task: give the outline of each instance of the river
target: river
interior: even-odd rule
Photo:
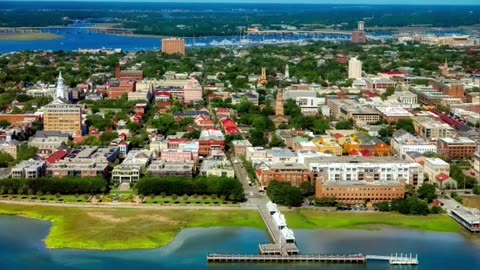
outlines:
[[[262,264],[220,264],[208,265],[206,261],[207,252],[246,253],[257,254],[258,244],[269,241],[267,233],[257,229],[237,228],[187,229],[182,231],[170,245],[160,249],[139,251],[115,251],[111,252],[72,250],[50,250],[45,247],[42,241],[48,234],[50,223],[42,221],[12,216],[0,216],[0,269],[46,269],[50,270],[61,269],[113,269],[117,270],[130,269],[167,269],[171,270],[182,269],[247,269],[251,270],[264,269],[310,269],[349,270],[404,269],[400,267],[391,267],[385,263],[369,263],[365,265],[285,264],[268,265]],[[408,269],[429,270],[476,270],[480,269],[480,243],[470,240],[459,234],[439,233],[427,233],[396,229],[387,229],[382,231],[314,230],[296,230],[295,233],[300,250],[312,253],[355,253],[362,252],[367,254],[388,255],[393,252],[411,252],[419,254],[420,263],[419,267],[408,267]]]

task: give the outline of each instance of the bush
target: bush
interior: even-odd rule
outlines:
[[[288,182],[271,181],[267,190],[267,194],[273,202],[283,205],[290,206],[294,206],[294,207],[302,205],[303,199],[302,191],[300,188],[294,187]]]
[[[88,178],[66,177],[64,178],[49,178],[31,179],[13,178],[0,181],[0,188],[10,191],[20,194],[27,193],[37,194],[39,191],[49,195],[58,193],[63,194],[73,194],[80,193],[87,194],[100,193],[102,189],[106,187],[106,181],[102,178]]]

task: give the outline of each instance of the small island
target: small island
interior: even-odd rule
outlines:
[[[4,33],[0,33],[0,41],[32,41],[51,40],[55,40],[64,38],[62,36],[50,33],[40,32],[17,32],[13,33],[11,32],[8,32]]]

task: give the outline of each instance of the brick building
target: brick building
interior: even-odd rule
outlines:
[[[256,176],[261,185],[263,189],[267,188],[271,181],[288,182],[293,186],[298,186],[304,182],[308,182],[312,183],[312,175],[307,166],[303,164],[293,163],[274,163],[269,165],[265,164],[260,164],[257,168],[256,172]]]
[[[12,124],[19,124],[27,122],[32,122],[40,120],[40,118],[38,115],[30,114],[2,114],[4,113],[0,114],[0,120],[5,120]]]
[[[139,81],[143,80],[144,76],[143,75],[143,71],[139,70],[121,70],[120,64],[116,66],[115,75],[116,79],[122,81],[122,80],[126,80],[128,81],[130,80]]]
[[[224,151],[225,147],[225,139],[221,131],[220,130],[211,128],[211,129],[202,130],[199,139],[199,155],[204,157],[209,155],[212,150],[219,150]]]
[[[109,87],[107,91],[109,100],[110,99],[118,99],[122,97],[122,95],[137,91],[136,90],[136,82],[134,81],[121,81],[117,84],[115,84]]]
[[[477,149],[477,143],[473,140],[466,137],[455,137],[457,138],[449,137],[444,138],[440,138],[437,142],[438,154],[447,159],[469,159],[473,158]]]

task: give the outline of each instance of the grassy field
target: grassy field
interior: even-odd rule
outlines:
[[[289,227],[296,229],[359,229],[374,230],[381,226],[389,226],[400,227],[425,231],[448,232],[458,232],[462,231],[462,227],[446,215],[412,216],[408,216],[395,213],[384,213],[344,212],[324,212],[313,210],[293,210],[284,212]]]
[[[135,209],[112,209],[78,208],[46,206],[29,206],[0,204],[0,214],[9,215],[19,215],[49,221],[53,223],[51,230],[45,241],[48,248],[56,248],[90,249],[103,250],[147,249],[165,246],[173,239],[182,228],[205,227],[249,227],[261,229],[265,229],[262,219],[257,211],[241,210],[220,211],[216,210],[157,210]]]
[[[38,32],[36,33],[0,33],[0,41],[25,41],[46,40],[53,40],[60,39],[63,37],[61,36],[50,33]]]

